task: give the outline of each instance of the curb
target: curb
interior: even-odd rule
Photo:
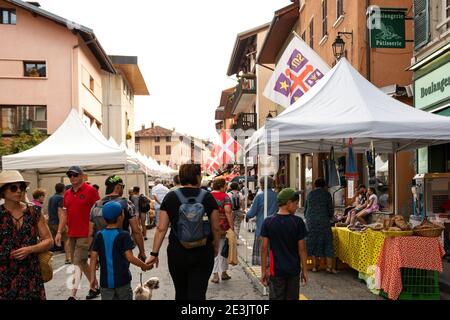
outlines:
[[[239,262],[243,270],[246,275],[250,280],[254,286],[263,296],[267,296],[268,295],[267,290],[261,283],[259,278],[258,276],[251,267],[244,259],[241,255],[238,255]]]

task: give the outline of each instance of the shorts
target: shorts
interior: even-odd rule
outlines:
[[[57,224],[50,224],[48,225],[52,235],[53,239],[57,238],[56,237],[59,225]],[[65,228],[61,235],[61,241],[67,241],[68,238],[67,233],[67,228]]]
[[[89,249],[88,238],[73,238],[69,237],[69,243],[71,250],[71,256],[73,264],[79,266],[83,264],[87,263],[89,253]]]
[[[272,275],[269,279],[269,300],[298,300],[299,298],[300,280],[300,276],[282,277],[272,277]]]
[[[101,294],[101,300],[133,300],[133,292],[131,288],[131,284],[129,282],[128,284],[121,287],[115,288],[100,288]]]

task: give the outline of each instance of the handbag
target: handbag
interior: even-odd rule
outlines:
[[[46,252],[39,253],[38,256],[39,263],[43,282],[45,283],[51,280],[53,276],[53,264],[52,266],[53,258],[53,253],[49,251],[44,251]]]
[[[227,258],[228,258],[229,252],[229,247],[228,238],[225,238],[223,247],[222,248],[221,253],[220,253],[222,257]]]
[[[42,277],[43,282],[45,283],[49,281],[53,278],[53,253],[50,251],[45,251],[38,254],[38,259]],[[34,215],[36,214],[35,207],[31,206],[30,205],[30,210],[33,214]],[[37,236],[39,233],[38,228],[36,222],[36,226],[35,226]]]

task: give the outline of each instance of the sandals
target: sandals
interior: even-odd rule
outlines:
[[[326,271],[327,273],[332,274],[336,274],[339,272],[336,270],[331,268],[327,268]]]
[[[217,283],[215,284],[219,283],[219,279],[218,278],[216,279],[213,278],[211,281],[213,283]]]
[[[226,280],[228,280],[232,278],[227,274],[224,275],[222,275],[221,279],[225,281]]]

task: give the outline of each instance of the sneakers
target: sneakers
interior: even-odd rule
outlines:
[[[73,263],[69,260],[66,260],[65,263],[67,265],[71,264]]]
[[[70,296],[67,300],[68,301],[75,301],[78,299],[72,296]]]
[[[95,290],[95,291],[91,289],[90,288],[88,295],[86,296],[86,300],[89,300],[94,299],[100,295],[100,289]]]

